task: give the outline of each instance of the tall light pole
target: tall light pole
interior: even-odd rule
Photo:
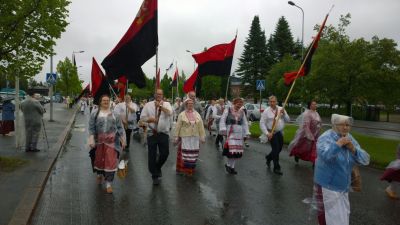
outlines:
[[[304,60],[304,29],[304,12],[302,8],[294,3],[293,1],[288,1],[288,4],[292,6],[294,6],[300,9],[302,13],[302,30],[301,47],[301,59]],[[304,100],[305,93],[304,82],[304,77],[301,77],[302,85],[302,100]]]
[[[302,60],[304,56],[304,43],[303,45],[304,37],[304,12],[302,8],[294,3],[293,1],[288,1],[288,4],[296,7],[300,9],[302,13],[302,35],[301,44],[302,56]]]
[[[195,67],[196,63],[195,59],[193,59],[194,61],[193,67],[193,71],[195,71]],[[193,51],[187,50],[186,51],[186,52],[191,53],[192,55],[196,54],[192,52]]]

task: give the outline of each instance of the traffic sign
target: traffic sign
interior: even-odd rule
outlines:
[[[256,83],[256,90],[261,90],[259,91],[264,90],[265,90],[265,80],[257,80]]]
[[[55,73],[46,73],[46,82],[53,85],[56,83],[57,78],[57,74]]]

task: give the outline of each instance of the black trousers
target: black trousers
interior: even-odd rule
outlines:
[[[168,135],[164,133],[156,133],[158,134],[147,137],[148,153],[148,168],[153,178],[161,177],[161,169],[163,165],[166,161],[168,157],[169,153],[169,135]]]
[[[218,145],[219,145],[221,142],[222,148],[224,144],[223,141],[223,136],[219,134],[218,133],[216,139],[215,144]]]
[[[131,129],[125,129],[126,137],[126,148],[129,149],[131,137],[131,134],[133,130]]]
[[[274,170],[280,170],[279,157],[279,155],[282,149],[283,145],[283,136],[281,131],[275,133],[270,141],[271,147],[272,149],[270,153],[266,156],[266,160],[269,161],[271,161],[272,159],[274,166]]]

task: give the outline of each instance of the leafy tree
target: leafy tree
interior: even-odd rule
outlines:
[[[275,31],[272,37],[274,38],[272,39],[273,45],[273,49],[275,50],[275,54],[277,57],[279,62],[282,58],[283,58],[285,54],[289,54],[293,56],[298,54],[295,43],[294,43],[292,34],[288,23],[284,16],[280,17],[277,23]]]
[[[129,88],[133,89],[131,94],[133,99],[140,100],[145,99],[152,98],[154,93],[154,86],[155,82],[154,79],[150,79],[146,76],[145,75],[146,82],[146,86],[143,88],[139,88],[134,84],[129,84]]]
[[[172,88],[170,84],[171,84],[172,80],[172,78],[168,77],[168,75],[166,72],[160,82],[160,87],[163,91],[165,99],[166,98],[171,99],[172,95]]]
[[[268,59],[268,51],[266,41],[265,32],[261,30],[259,18],[258,16],[255,16],[252,22],[251,29],[250,27],[249,35],[245,41],[244,50],[240,58],[238,63],[239,67],[236,71],[238,75],[242,78],[244,86],[244,93],[246,93],[250,96],[254,97],[254,100],[257,101],[256,80],[263,79],[267,73],[270,67]]]
[[[58,78],[56,84],[57,91],[61,93],[64,96],[74,96],[79,95],[82,89],[82,85],[83,81],[79,80],[77,68],[78,67],[74,66],[70,59],[67,56],[64,61],[60,61],[57,65],[57,72],[59,77]]]
[[[65,0],[10,0],[8,1],[1,1],[0,6],[0,74],[17,74],[28,78],[33,76],[40,72],[42,65],[47,57],[53,52],[53,47],[55,44],[55,39],[59,38],[67,25],[66,19],[68,15],[67,7],[71,1]],[[13,76],[9,76],[11,80],[14,80]]]
[[[200,95],[202,99],[207,99],[218,98],[222,96],[221,94],[221,90],[222,78],[218,76],[207,76],[202,78],[202,84],[201,91]]]

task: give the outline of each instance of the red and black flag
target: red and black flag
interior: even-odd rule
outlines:
[[[198,71],[198,66],[196,69],[190,77],[184,82],[183,89],[184,92],[187,93],[191,91],[193,91],[195,90],[195,86],[197,81],[198,78],[199,80]]]
[[[141,68],[144,63],[156,54],[156,50],[158,45],[157,0],[144,0],[133,22],[125,34],[116,46],[107,57],[103,60],[102,65],[106,72],[106,73],[110,80],[115,80],[121,76],[125,76],[139,87],[145,87],[145,75]]]
[[[90,92],[90,86],[88,83],[85,88],[81,91],[80,95],[75,98],[75,102],[76,102],[81,98],[84,96],[87,97],[87,96]]]
[[[309,72],[311,69],[311,64],[313,55],[316,50],[317,49],[319,40],[320,40],[321,34],[325,26],[325,24],[329,15],[330,14],[327,14],[319,30],[319,31],[311,44],[307,50],[307,54],[305,58],[303,60],[302,65],[299,70],[299,71],[288,72],[284,74],[284,81],[285,85],[290,86],[294,80],[298,77],[306,76]]]
[[[110,94],[109,89],[109,84],[106,77],[104,76],[102,71],[94,57],[92,63],[91,80],[92,86],[91,90],[91,94],[94,99],[94,104],[99,104],[99,98],[104,94]]]
[[[172,86],[170,87],[177,87],[179,74],[178,70],[177,66],[174,74],[174,76],[170,85]]]
[[[195,60],[198,64],[198,75],[201,77],[209,75],[222,76],[229,76],[232,64],[232,62],[235,46],[236,40],[236,36],[235,39],[229,43],[227,43],[216,45],[210,48],[204,52],[192,55]]]

